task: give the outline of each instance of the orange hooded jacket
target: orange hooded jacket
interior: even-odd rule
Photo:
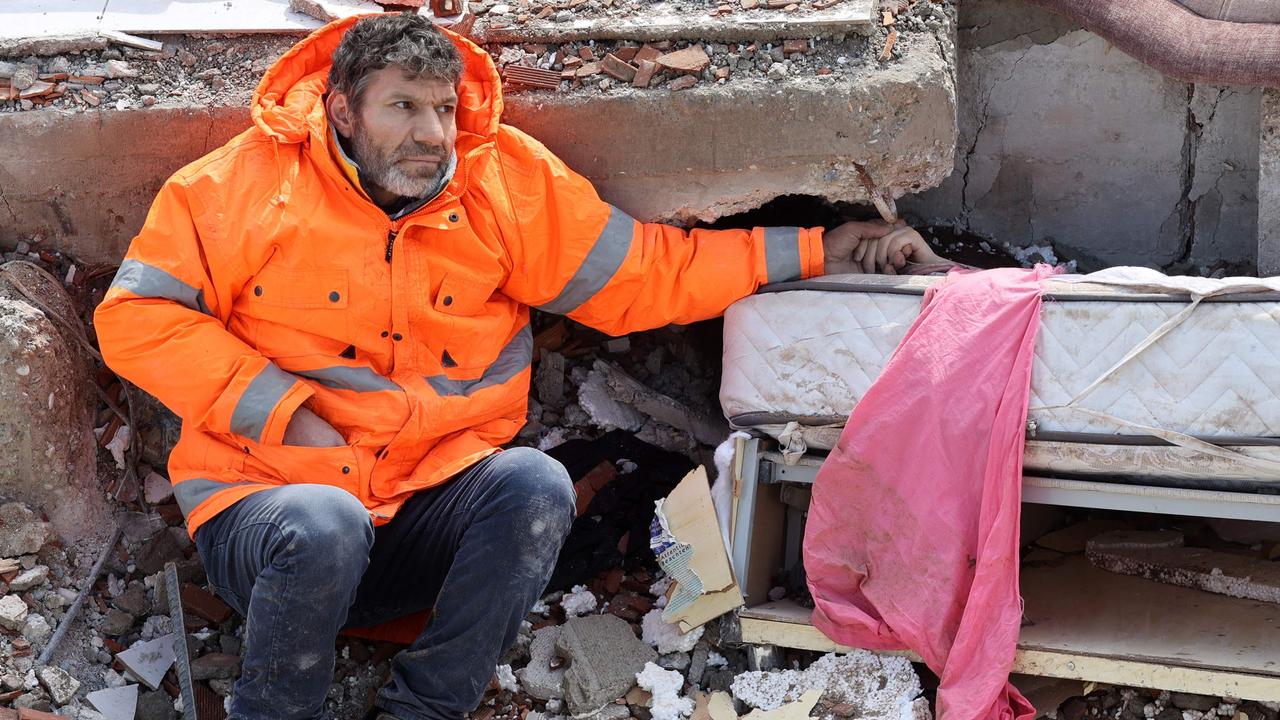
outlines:
[[[297,44],[266,73],[254,94],[251,128],[175,174],[162,188],[94,319],[102,351],[110,367],[159,399],[183,419],[182,435],[169,460],[170,474],[189,532],[248,494],[289,482],[339,486],[362,500],[376,525],[387,522],[411,493],[443,482],[511,440],[525,420],[532,350],[529,306],[561,314],[612,335],[711,318],[762,284],[822,274],[821,229],[693,230],[641,223],[599,199],[592,187],[534,139],[501,123],[501,82],[489,55],[467,40],[449,33],[464,61],[457,113],[457,171],[440,195],[394,222],[352,183],[335,157],[323,103],[331,55],[354,18],[333,22]],[[333,448],[283,446],[282,435],[293,413],[303,403],[335,427],[349,444]]]

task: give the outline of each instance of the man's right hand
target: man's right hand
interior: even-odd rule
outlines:
[[[305,407],[299,407],[295,411],[284,433],[282,443],[287,446],[315,447],[319,448],[345,446],[346,442],[342,435],[329,423]]]

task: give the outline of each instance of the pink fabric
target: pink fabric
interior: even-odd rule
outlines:
[[[855,408],[837,446],[817,475],[804,541],[804,562],[816,606],[812,622],[833,641],[860,648],[914,650],[941,678],[936,709],[941,720],[1031,720],[1034,710],[1008,681],[1022,617],[1018,557],[1022,460],[1030,378],[1041,301],[1040,280],[1055,272],[1046,265],[1032,270],[1006,269],[950,275],[925,298],[926,305],[878,379]]]

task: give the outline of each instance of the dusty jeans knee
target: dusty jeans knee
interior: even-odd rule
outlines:
[[[373,529],[359,500],[342,490],[322,485],[291,485],[251,494],[197,529],[196,541],[213,587],[247,619],[242,676],[235,685],[230,719],[320,718],[333,671],[335,639],[340,628],[371,625],[430,608],[432,618],[416,641],[392,660],[392,680],[380,691],[377,704],[406,720],[458,718],[478,705],[500,655],[513,643],[521,622],[546,585],[574,517],[575,493],[564,466],[535,449],[517,448],[487,457],[445,484],[415,493],[388,524]]]
[[[372,557],[349,620],[350,625],[370,624],[431,607],[432,619],[414,643],[392,659],[392,679],[378,694],[377,704],[404,720],[457,720],[479,704],[503,652],[512,645],[527,612],[545,588],[575,516],[575,494],[568,473],[560,463],[535,449],[515,448],[488,457],[447,484],[415,494],[388,525],[377,528]]]
[[[375,534],[368,513],[357,498],[345,491],[331,486],[298,484],[263,490],[241,500],[197,529],[195,539],[211,585],[224,599],[246,618],[242,672],[234,687],[229,717],[233,720],[321,718],[326,693],[333,677],[336,635],[344,623],[368,561]]]

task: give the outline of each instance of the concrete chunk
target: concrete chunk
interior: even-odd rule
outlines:
[[[548,626],[535,631],[530,647],[530,660],[527,666],[517,673],[522,686],[530,696],[543,700],[560,699],[564,697],[564,677],[567,669],[563,667],[551,667],[556,658],[556,644],[561,631],[561,626]]]
[[[37,553],[45,542],[48,535],[47,526],[31,510],[21,503],[11,502],[0,506],[0,556],[16,556]]]
[[[0,627],[16,631],[21,630],[28,611],[27,605],[16,595],[7,595],[0,599]]]
[[[58,667],[52,666],[40,667],[36,672],[37,677],[40,683],[49,693],[55,704],[64,705],[72,700],[80,686],[80,682]]]
[[[572,714],[579,715],[596,711],[605,705],[623,696],[635,683],[635,675],[644,669],[646,664],[657,659],[657,653],[636,637],[629,623],[613,615],[598,615],[570,619],[563,627],[556,643],[556,650],[569,661],[569,668],[565,675],[565,698]]]

